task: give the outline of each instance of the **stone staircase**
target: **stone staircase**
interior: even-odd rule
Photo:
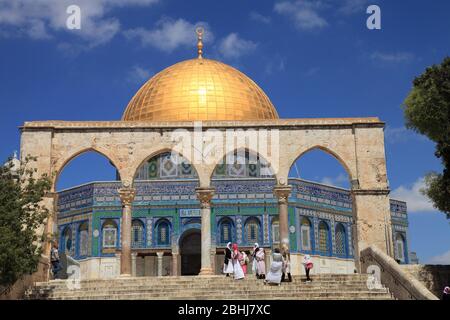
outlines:
[[[27,291],[24,299],[37,299],[68,300],[72,299],[93,300],[193,300],[229,300],[236,299],[245,300],[249,299],[256,300],[285,300],[289,299],[294,300],[330,299],[335,300],[382,300],[393,299],[388,289],[384,288],[369,290],[367,284],[367,275],[356,274],[346,275],[315,275],[312,282],[306,284],[304,276],[293,276],[293,283],[282,283],[281,286],[265,285],[262,280],[257,280],[251,275],[242,280],[236,280],[222,276],[214,276],[152,277],[117,278],[106,280],[82,280],[77,289],[70,290],[65,279],[38,283]]]

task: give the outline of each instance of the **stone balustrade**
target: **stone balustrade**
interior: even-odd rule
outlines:
[[[394,259],[383,252],[375,246],[371,246],[362,250],[360,254],[361,269],[362,273],[374,274],[375,277],[380,281],[383,286],[387,287],[396,299],[405,300],[438,300],[438,298],[434,295],[418,280],[413,276],[405,271]]]

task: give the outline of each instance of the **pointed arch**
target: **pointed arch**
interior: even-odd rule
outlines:
[[[172,228],[172,226],[170,222],[167,218],[161,218],[156,221],[154,229],[155,239],[154,243],[158,246],[170,246],[171,242]]]
[[[315,150],[319,150],[322,151],[336,159],[344,169],[348,176],[350,184],[356,179],[357,179],[356,174],[351,170],[349,165],[344,159],[344,157],[337,152],[328,147],[321,145],[315,145],[311,147],[310,147],[305,150],[301,151],[299,155],[294,159],[290,162],[289,170],[294,166],[296,162],[302,158],[305,155]]]
[[[235,240],[235,228],[233,220],[229,217],[222,217],[218,222],[217,226],[218,226],[217,240],[219,240],[217,242],[223,245],[228,243],[229,242],[234,242]]]
[[[199,178],[197,167],[193,164],[191,160],[184,155],[170,148],[162,148],[146,156],[138,161],[139,165],[134,169],[133,176],[133,182],[140,180],[147,180],[140,178],[140,172],[144,171],[143,169],[153,160],[158,162],[167,156],[171,156],[169,160],[174,166],[174,173],[176,170],[176,174],[168,174],[165,178],[159,175],[156,175],[162,179],[167,178],[183,177],[184,176],[177,173],[182,171],[184,165],[187,164],[191,168],[192,172],[191,178],[194,180],[198,180]],[[160,171],[162,163],[158,163],[157,171]]]
[[[276,174],[270,161],[269,161],[260,154],[250,148],[237,148],[232,150],[223,156],[210,173],[210,180],[219,177],[218,170],[223,168],[223,177],[232,178],[246,178],[259,177],[272,178],[276,179]],[[227,162],[230,159],[234,161],[233,165]]]
[[[347,258],[348,256],[348,252],[347,231],[345,226],[341,223],[337,223],[335,227],[335,248],[336,254],[337,256]]]

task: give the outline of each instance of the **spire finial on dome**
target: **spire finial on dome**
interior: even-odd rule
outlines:
[[[196,28],[196,32],[198,40],[197,44],[198,52],[198,58],[201,59],[202,59],[203,49],[203,37],[204,31],[203,27],[200,26]]]

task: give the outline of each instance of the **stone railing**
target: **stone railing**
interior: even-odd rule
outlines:
[[[371,246],[362,250],[360,255],[361,267],[361,272],[364,273],[371,274],[386,287],[387,287],[396,299],[405,300],[438,300],[438,298],[434,295],[418,280],[410,274],[404,271],[401,267],[394,259],[383,252],[375,246]]]
[[[401,265],[402,269],[412,275],[417,279],[434,294],[438,297],[442,296],[444,287],[450,285],[450,265],[425,265],[416,264],[412,265]]]

